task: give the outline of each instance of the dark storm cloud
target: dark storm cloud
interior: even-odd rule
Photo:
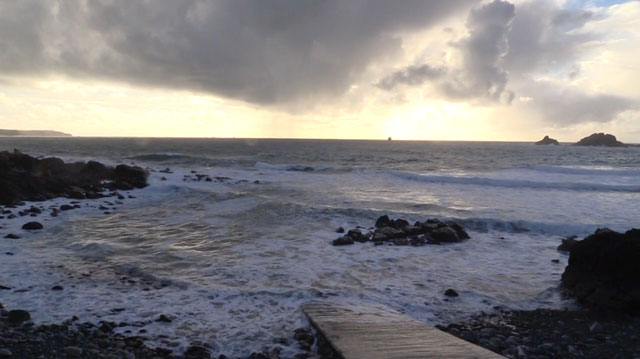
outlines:
[[[398,52],[402,43],[397,33],[428,27],[458,10],[466,10],[476,0],[410,0],[397,2],[382,0],[319,1],[311,0],[286,1],[270,0],[256,1],[234,0],[207,1],[193,0],[176,1],[82,0],[72,1],[0,0],[0,74],[29,74],[58,73],[84,77],[97,77],[153,86],[174,87],[198,90],[259,103],[285,103],[298,100],[341,95],[358,78],[373,60]]]
[[[492,2],[471,10],[466,23],[468,36],[453,44],[461,63],[461,68],[447,69],[426,64],[422,65],[413,65],[393,73],[379,81],[378,87],[387,90],[392,90],[397,84],[414,85],[421,85],[428,80],[442,79],[435,84],[447,98],[459,100],[476,99],[511,102],[513,94],[506,89],[508,81],[508,73],[502,67],[503,59],[509,51],[509,44],[507,36],[510,29],[510,25],[515,15],[515,6],[507,1],[495,0]],[[416,71],[421,69],[425,71]],[[443,77],[446,72],[447,76]]]
[[[508,82],[508,73],[502,68],[502,60],[509,50],[509,43],[507,39],[507,35],[510,29],[510,25],[515,15],[515,6],[507,1],[496,0],[479,8],[472,10],[467,20],[466,26],[470,35],[456,44],[460,50],[462,61],[462,70],[455,78],[443,84],[443,92],[451,98],[483,98],[497,101],[504,99],[509,103],[514,95],[505,90]]]
[[[594,46],[600,35],[584,30],[584,25],[603,16],[579,9],[563,9],[553,2],[544,0],[522,3],[516,7],[507,1],[495,0],[470,10],[466,24],[467,36],[451,45],[460,61],[460,67],[444,69],[431,64],[415,65],[394,72],[380,81],[378,87],[390,91],[400,84],[418,86],[428,82],[449,99],[510,103],[517,95],[533,99],[524,106],[538,113],[543,120],[561,125],[573,124],[581,122],[608,122],[624,111],[637,108],[631,99],[607,94],[589,94],[571,87],[569,83],[555,83],[537,82],[532,79],[534,75],[554,71],[566,72],[566,78],[573,80],[580,76],[580,66],[575,62]],[[421,68],[430,69],[439,68],[438,73],[422,73],[411,70]]]
[[[461,67],[456,69],[448,69],[448,76],[437,85],[448,98],[464,100],[475,98],[495,101],[500,100],[510,101],[514,94],[507,89],[510,78],[521,78],[535,72],[548,70],[554,67],[568,66],[571,70],[568,76],[573,79],[579,74],[578,67],[572,64],[584,53],[598,36],[590,32],[580,31],[586,23],[597,18],[593,13],[579,9],[562,9],[552,2],[543,0],[523,3],[516,7],[507,1],[496,0],[471,10],[466,23],[468,35],[463,39],[452,44],[461,63]],[[404,70],[399,70],[379,82],[384,83],[398,74],[410,74],[410,69],[421,65],[413,65]],[[408,76],[401,76],[401,83],[411,85],[422,85],[425,81],[413,80]],[[384,89],[390,89],[394,86],[379,86]],[[434,63],[422,66],[433,67]]]
[[[416,65],[405,68],[392,73],[376,83],[376,86],[385,90],[390,90],[400,85],[409,85],[414,86],[421,85],[427,81],[440,78],[446,73],[446,69],[442,67],[436,68],[426,64],[422,65]]]

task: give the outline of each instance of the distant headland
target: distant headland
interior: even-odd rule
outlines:
[[[57,131],[45,130],[16,130],[0,129],[0,136],[23,136],[46,137],[70,137],[73,135]]]

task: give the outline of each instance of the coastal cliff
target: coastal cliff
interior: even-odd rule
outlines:
[[[57,131],[43,130],[16,130],[0,129],[0,136],[11,136],[9,137],[18,136],[23,136],[27,137],[31,136],[36,137],[70,137],[73,135],[66,133]]]

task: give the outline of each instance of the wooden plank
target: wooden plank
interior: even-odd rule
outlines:
[[[354,307],[344,307],[326,304],[307,304],[302,309],[314,327],[321,333],[336,352],[346,359],[419,359],[436,358],[487,359],[499,359],[504,357],[495,353],[424,324],[390,308]]]

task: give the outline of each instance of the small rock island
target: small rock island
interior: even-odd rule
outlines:
[[[623,142],[618,141],[614,135],[602,133],[595,133],[587,137],[583,138],[574,145],[579,146],[595,146],[618,147],[627,147]]]
[[[559,143],[556,139],[550,138],[547,134],[543,139],[537,142],[534,143],[537,145],[559,145]]]

